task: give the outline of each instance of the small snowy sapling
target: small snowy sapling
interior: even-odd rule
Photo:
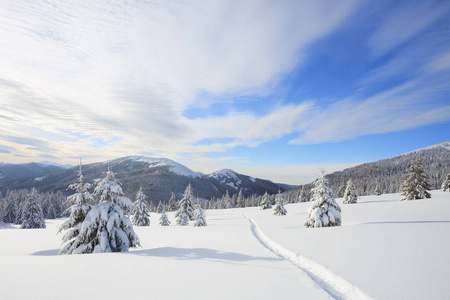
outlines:
[[[334,198],[334,193],[330,188],[326,186],[327,182],[323,175],[315,181],[315,186],[312,191],[313,195],[311,200],[312,206],[307,210],[304,222],[304,226],[313,228],[322,227],[341,226],[341,208],[336,202]]]
[[[420,159],[412,162],[408,170],[407,179],[403,182],[402,187],[402,196],[401,201],[410,200],[422,199],[427,198],[431,198],[431,194],[428,191],[432,188],[427,181],[427,177],[422,169]]]
[[[169,220],[167,215],[165,211],[162,211],[162,214],[160,218],[160,223],[158,223],[162,226],[169,226],[171,222]]]
[[[284,206],[284,199],[281,194],[281,191],[279,190],[275,200],[276,201],[276,205],[274,209],[274,215],[281,216],[282,216],[286,215],[287,211],[285,207]]]
[[[349,179],[346,186],[344,193],[343,202],[345,204],[350,204],[357,203],[357,201],[358,197],[356,193],[356,189],[354,187],[353,183],[351,179]]]
[[[132,214],[132,221],[134,225],[139,226],[150,226],[150,218],[149,209],[148,205],[146,201],[147,196],[143,193],[142,186],[137,193],[136,196],[136,201],[135,201],[131,210]]]
[[[187,225],[184,219],[187,217],[188,221],[193,219],[193,192],[190,184],[188,184],[184,193],[183,197],[179,202],[179,209],[177,212],[175,216],[177,219],[177,224],[183,226]],[[182,216],[183,213],[185,216]]]
[[[195,226],[199,227],[200,226],[207,226],[204,210],[202,209],[201,205],[198,205],[195,211],[196,219],[194,225]]]
[[[267,190],[264,195],[263,194],[262,199],[260,203],[261,210],[270,209],[272,208],[272,204],[269,196],[267,192]]]

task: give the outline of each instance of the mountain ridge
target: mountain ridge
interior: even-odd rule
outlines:
[[[128,156],[106,161],[82,165],[83,174],[86,181],[91,182],[104,176],[108,165],[122,183],[124,192],[128,197],[133,198],[141,186],[151,202],[167,201],[173,191],[179,198],[189,183],[193,186],[194,192],[198,197],[206,199],[221,197],[228,190],[230,194],[237,193],[241,188],[245,196],[249,196],[255,194],[260,195],[267,191],[272,194],[276,193],[280,187],[284,192],[287,186],[281,186],[269,180],[254,178],[234,171],[230,169],[226,171],[221,170],[208,174],[193,171],[187,167],[175,161],[165,158],[157,158],[142,156]],[[78,167],[74,167],[67,169],[59,168],[57,171],[16,180],[7,184],[0,185],[0,191],[5,193],[7,189],[18,189],[35,187],[42,191],[55,191],[59,190],[67,194],[66,190],[68,185],[77,181],[76,174]]]
[[[382,193],[397,193],[401,191],[401,185],[405,179],[409,165],[414,160],[420,159],[422,163],[422,167],[433,189],[439,189],[445,177],[450,171],[450,141],[441,143],[418,149],[390,157],[371,162],[365,163],[349,168],[329,174],[325,175],[328,180],[328,185],[334,192],[336,196],[342,197],[346,182],[351,178],[358,194],[361,196],[375,194],[376,189]],[[310,193],[313,186],[313,182],[289,190],[284,193],[285,197],[293,201],[299,197],[302,187],[305,188],[306,193]]]

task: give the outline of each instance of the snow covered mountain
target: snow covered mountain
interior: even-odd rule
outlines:
[[[402,183],[405,179],[408,167],[413,160],[420,159],[422,163],[422,167],[428,177],[428,180],[433,189],[439,189],[445,177],[450,171],[450,141],[442,143],[373,162],[363,164],[327,175],[329,185],[338,196],[342,196],[343,190],[347,181],[351,178],[356,188],[358,195],[372,195],[376,189],[383,193],[395,193],[400,192],[400,188]],[[301,187],[286,191],[286,197],[298,197]],[[305,185],[306,190],[311,190],[312,184]]]
[[[38,178],[46,175],[56,171],[62,170],[63,168],[58,166],[52,165],[48,165],[37,163],[11,164],[9,163],[0,163],[0,189],[5,186],[7,186],[10,184],[19,182],[25,179],[32,178]]]
[[[237,193],[240,188],[247,197],[253,194],[262,194],[267,191],[272,194],[278,191],[279,185],[267,180],[259,179],[240,174],[230,170],[223,170],[207,175],[193,171],[178,162],[165,158],[154,158],[142,156],[129,156],[105,162],[83,165],[83,173],[86,181],[90,182],[103,177],[109,165],[122,184],[124,193],[132,199],[141,186],[151,202],[168,201],[173,191],[179,198],[189,183],[192,185],[195,194],[202,198],[207,199],[214,197],[221,197],[227,190],[231,194]],[[78,167],[67,169],[59,168],[56,172],[45,174],[30,174],[20,180],[10,181],[0,185],[0,191],[5,193],[7,189],[18,189],[35,187],[42,191],[54,191],[59,190],[66,192],[67,186],[76,181],[76,171]],[[282,191],[286,190],[286,186],[280,186]]]
[[[149,167],[150,168],[163,167],[167,167],[169,172],[175,173],[175,174],[194,178],[203,176],[203,174],[199,172],[195,172],[191,170],[185,166],[172,160],[164,158],[154,158],[142,156],[132,156],[131,159],[137,162],[141,162],[148,163]]]

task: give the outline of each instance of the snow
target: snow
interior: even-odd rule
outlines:
[[[37,177],[33,180],[37,181],[41,181],[46,177],[44,176],[40,177]]]
[[[218,180],[223,184],[225,184],[236,189],[239,189],[239,187],[242,183],[242,180],[238,177],[238,173],[230,169],[223,169],[218,171],[217,171],[209,175],[208,176],[208,177],[217,179]]]
[[[195,172],[184,166],[172,160],[164,158],[155,158],[140,156],[133,157],[133,159],[137,162],[144,162],[149,164],[149,168],[159,167],[166,166],[168,167],[170,172],[175,173],[175,174],[194,178],[197,177],[201,177],[202,173]]]
[[[175,226],[174,212],[167,213],[172,226],[161,226],[155,223],[148,227],[134,227],[143,247],[123,253],[107,253],[76,255],[57,255],[61,245],[61,235],[55,235],[64,219],[46,220],[47,229],[22,230],[16,225],[0,224],[0,255],[2,259],[0,277],[0,299],[79,299],[81,293],[97,299],[153,298],[158,299],[190,299],[193,294],[196,299],[420,299],[450,299],[450,286],[446,283],[450,277],[449,235],[450,229],[450,192],[432,191],[432,199],[400,202],[400,193],[360,197],[357,204],[342,205],[342,226],[322,228],[305,228],[302,221],[311,202],[287,204],[288,215],[281,217],[274,216],[272,210],[260,210],[258,206],[252,208],[205,211],[208,223],[207,227],[193,227],[194,221],[190,221],[190,226]],[[111,286],[111,279],[120,283],[120,288]],[[152,213],[150,217],[159,219],[160,215]],[[342,198],[337,198],[338,204],[342,204]]]

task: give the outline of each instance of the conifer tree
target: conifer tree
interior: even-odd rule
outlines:
[[[272,204],[270,200],[270,198],[267,192],[267,190],[264,195],[263,194],[262,199],[260,203],[261,210],[270,209],[272,208]]]
[[[188,215],[184,212],[179,212],[179,213],[176,220],[176,224],[180,226],[188,226],[189,224],[189,219]]]
[[[11,191],[9,191],[6,196],[3,200],[3,205],[2,203],[3,211],[3,215],[2,215],[4,223],[8,223],[15,224],[17,219],[21,219],[16,216],[17,206],[16,198],[15,194]]]
[[[304,187],[303,185],[299,196],[299,202],[309,202],[309,201],[306,191],[305,192]]]
[[[21,228],[25,229],[36,228],[45,228],[45,221],[42,209],[40,203],[40,196],[38,192],[35,188],[32,188],[31,192],[29,193],[25,203],[24,208],[22,215],[21,222]]]
[[[170,200],[169,198],[168,207],[168,211],[176,211],[178,208],[176,202],[177,204],[176,198],[174,193],[172,192]]]
[[[444,192],[450,192],[450,172],[446,177],[443,183],[442,182],[441,190]]]
[[[322,227],[341,226],[341,209],[334,199],[334,195],[331,189],[326,186],[327,182],[323,175],[315,181],[315,186],[312,191],[312,205],[307,211],[305,216],[304,225],[306,227],[311,227],[315,228]]]
[[[87,215],[81,227],[80,232],[70,249],[70,254],[96,253],[103,252],[125,252],[131,247],[135,247],[140,246],[139,238],[134,231],[132,223],[122,210],[125,208],[130,208],[132,204],[131,200],[124,196],[120,183],[116,179],[114,173],[108,169],[105,178],[98,183],[94,191],[96,197],[100,198],[100,204],[92,208]]]
[[[279,190],[275,200],[276,204],[275,208],[274,209],[274,215],[276,215],[281,216],[286,215],[287,211],[285,207],[284,206],[284,199],[282,195],[281,196],[281,191]]]
[[[375,188],[374,193],[374,195],[379,196],[382,194],[378,186],[378,184]]]
[[[148,205],[146,201],[147,196],[143,193],[142,186],[137,193],[136,196],[136,200],[133,205],[132,210],[132,223],[137,226],[150,226],[150,218],[149,209]]]
[[[158,205],[156,209],[157,214],[158,213],[163,213],[161,212],[165,209],[164,208],[162,201],[159,201]]]
[[[349,179],[347,183],[346,188],[344,192],[344,196],[343,201],[344,204],[350,204],[357,203],[357,199],[358,197],[356,193],[356,190],[351,179]]]
[[[422,199],[427,198],[432,198],[428,191],[432,188],[427,181],[427,177],[422,169],[420,159],[412,162],[408,170],[407,178],[402,185],[402,196],[401,201],[410,200]]]
[[[1,192],[0,193],[0,223],[3,223],[4,221],[4,206],[5,208],[4,202],[5,202]]]
[[[193,220],[193,201],[192,203],[193,196],[193,192],[190,184],[188,184],[184,193],[183,197],[179,202],[179,209],[176,214],[175,216],[177,219],[177,224],[183,226],[189,225],[187,224],[189,223],[185,221],[187,217],[187,221],[192,220]]]
[[[238,196],[237,195],[237,200],[236,207],[239,208],[245,207],[245,202],[244,197],[242,191],[242,189],[239,189]]]
[[[207,226],[205,215],[204,211],[200,205],[196,208],[195,212],[196,218],[194,225],[195,226],[199,227],[200,226]]]
[[[162,214],[160,218],[160,223],[158,223],[162,226],[168,226],[172,223],[169,220],[167,215],[165,211],[162,211]]]
[[[225,195],[224,194],[222,201],[223,199],[223,203],[226,209],[234,208],[233,202],[232,199],[229,194],[228,190],[227,188]]]
[[[46,218],[49,219],[55,219],[57,216],[56,207],[55,209],[55,204],[52,202],[50,202],[50,203],[47,210],[47,214]]]
[[[84,183],[84,178],[83,176],[80,162],[78,173],[78,183],[73,183],[68,186],[68,190],[74,190],[75,193],[67,197],[66,203],[71,206],[62,214],[70,213],[69,219],[62,224],[58,231],[58,233],[64,230],[68,230],[65,234],[62,239],[66,244],[58,254],[69,254],[73,251],[72,246],[77,236],[79,235],[81,227],[88,213],[95,204],[95,201],[88,190],[92,185],[88,183]]]

